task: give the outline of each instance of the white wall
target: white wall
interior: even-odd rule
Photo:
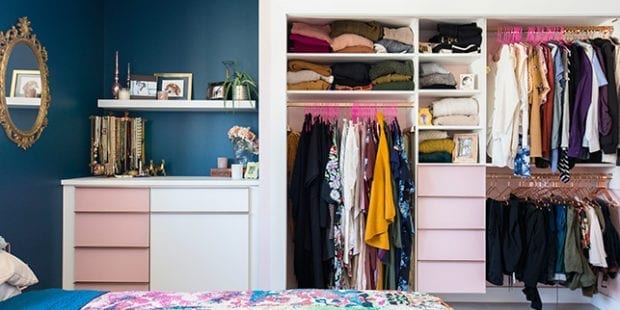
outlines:
[[[261,205],[267,206],[269,214],[262,224],[263,237],[261,244],[268,258],[263,261],[271,262],[262,267],[268,269],[269,279],[261,279],[259,288],[280,289],[285,288],[286,280],[286,127],[286,15],[354,17],[408,16],[425,17],[439,16],[450,17],[464,16],[471,17],[526,17],[532,22],[540,16],[543,21],[551,16],[557,23],[565,20],[557,17],[573,17],[572,21],[579,22],[578,16],[600,17],[607,16],[620,16],[620,1],[615,0],[599,1],[570,0],[556,1],[525,0],[515,1],[497,1],[491,0],[467,1],[373,0],[328,1],[324,0],[261,0],[259,4],[259,75],[260,79],[259,110],[259,130],[261,135],[260,188],[260,197]]]

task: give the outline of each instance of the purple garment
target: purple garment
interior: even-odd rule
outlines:
[[[583,47],[579,46],[576,50],[580,54],[581,62],[581,70],[576,91],[574,107],[571,116],[571,125],[569,139],[568,156],[575,158],[582,158],[582,144],[585,128],[587,115],[592,97],[592,75],[593,75],[591,62],[586,53]]]
[[[599,95],[598,99],[599,109],[599,133],[604,136],[610,134],[613,123],[613,120],[610,111],[608,99],[608,85],[606,77],[606,68],[600,65],[605,63],[602,55],[601,50],[598,46],[592,45],[595,52],[595,57],[597,58],[604,82],[597,76],[599,88]]]
[[[297,34],[290,34],[289,39],[291,43],[291,47],[288,49],[292,52],[306,52],[329,53],[331,50],[331,45],[326,41],[318,39]]]

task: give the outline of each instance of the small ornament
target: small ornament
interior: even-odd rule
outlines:
[[[115,54],[115,65],[114,82],[112,85],[112,94],[114,99],[118,99],[118,95],[121,88],[121,86],[119,82],[119,76],[118,57],[118,51],[116,51]]]
[[[127,69],[126,86],[127,89],[130,89],[130,63],[128,63]]]

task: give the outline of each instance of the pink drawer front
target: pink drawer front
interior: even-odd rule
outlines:
[[[486,288],[485,275],[485,262],[418,262],[417,276],[418,278],[417,291],[433,293],[484,293]]]
[[[456,260],[485,261],[485,230],[427,230],[419,229],[417,238],[418,246],[418,251],[417,255],[419,260]]]
[[[149,291],[149,283],[104,283],[98,282],[88,283],[80,282],[74,284],[75,290],[92,290],[115,291]]]
[[[75,282],[149,282],[149,249],[132,249],[96,248],[75,248]]]
[[[75,193],[75,212],[149,212],[149,188],[76,188]]]
[[[432,197],[418,197],[418,229],[428,228],[441,229],[485,229],[485,198],[454,198]]]
[[[92,246],[123,247],[134,246],[149,247],[149,213],[77,213],[75,216],[75,246]]]
[[[486,187],[485,183],[486,179],[485,171],[486,167],[482,166],[470,166],[445,165],[441,166],[418,166],[418,196],[441,196],[464,197],[486,197]]]

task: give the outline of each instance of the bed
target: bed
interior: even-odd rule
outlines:
[[[344,307],[354,309],[399,309],[408,308],[430,310],[453,309],[439,298],[428,294],[415,292],[388,291],[329,290],[307,289],[286,290],[224,291],[214,291],[190,293],[150,291],[132,291],[110,292],[83,290],[76,290],[46,289],[26,292],[0,303],[0,309],[109,309],[264,309],[335,309]]]

